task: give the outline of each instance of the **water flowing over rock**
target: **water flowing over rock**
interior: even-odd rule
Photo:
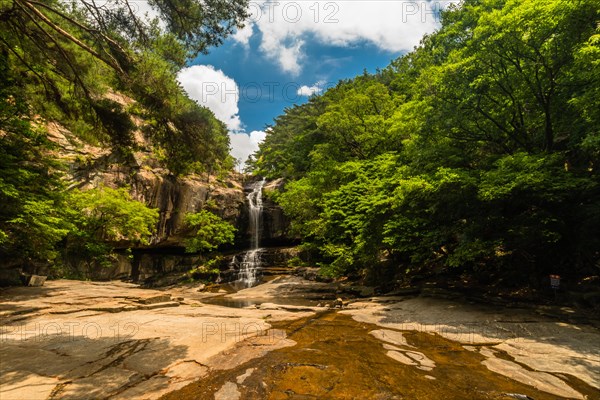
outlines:
[[[262,194],[262,190],[267,180],[263,179],[253,183],[251,187],[251,192],[247,195],[249,215],[249,231],[250,235],[251,249],[242,256],[242,260],[239,266],[238,281],[243,287],[251,287],[257,283],[257,276],[261,263],[261,252],[260,243],[262,228],[261,224],[263,207]],[[237,262],[235,255],[232,262],[235,263]]]
[[[266,180],[264,179],[257,182],[252,185],[252,191],[247,195],[249,211],[250,221],[249,221],[251,237],[252,249],[257,249],[259,248],[261,232],[261,223],[263,206],[262,195],[262,190]]]
[[[220,249],[227,253],[249,249],[257,251],[237,255],[233,261],[229,257],[220,268],[224,272],[230,264],[235,264],[235,273],[223,278],[228,281],[242,278],[237,276],[241,268],[246,272],[243,281],[251,283],[255,267],[267,254],[258,246],[285,246],[293,243],[286,237],[289,224],[279,206],[262,194],[268,190],[280,190],[283,180],[259,180],[233,173],[221,177],[211,173],[174,176],[162,167],[151,150],[151,146],[142,135],[135,136],[139,149],[125,160],[103,148],[82,144],[64,127],[54,123],[49,129],[51,138],[62,149],[56,155],[69,166],[67,177],[70,187],[85,190],[101,186],[112,187],[129,187],[132,198],[160,211],[155,233],[148,245],[126,242],[110,243],[117,250],[110,267],[101,267],[92,259],[86,259],[74,256],[65,260],[65,267],[71,271],[70,275],[84,278],[104,280],[111,279],[129,279],[142,282],[164,275],[182,273],[196,267],[206,260],[201,256],[184,253],[185,242],[192,232],[184,224],[186,214],[200,211],[210,204],[215,205],[212,209],[218,216],[231,223],[237,228],[235,243]],[[22,263],[0,259],[0,283],[20,284]],[[47,264],[31,266],[26,272],[52,276]],[[132,248],[131,254],[125,249]]]

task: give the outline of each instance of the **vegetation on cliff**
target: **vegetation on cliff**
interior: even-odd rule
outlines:
[[[286,178],[288,184],[276,198],[293,221],[294,228],[304,239],[304,246],[319,254],[325,272],[337,275],[365,272],[381,278],[417,269],[473,273],[506,282],[540,284],[540,278],[550,273],[581,276],[600,273],[600,173],[600,8],[597,0],[468,0],[442,14],[442,28],[423,39],[419,46],[374,75],[366,74],[341,83],[302,105],[289,108],[275,122],[252,162],[255,174]]]
[[[190,213],[186,215],[186,225],[194,230],[194,234],[186,242],[186,251],[192,253],[210,251],[215,249],[222,244],[233,244],[234,241],[236,228],[232,225],[208,210],[204,209],[196,213]]]
[[[226,170],[232,167],[226,127],[208,109],[189,99],[175,79],[176,72],[184,66],[189,58],[218,44],[246,17],[246,0],[198,2],[193,0],[148,1],[156,18],[142,17],[135,3],[128,0],[110,0],[101,4],[90,1],[67,2],[52,0],[8,0],[0,3],[0,204],[0,251],[4,262],[17,264],[59,262],[61,256],[74,252],[93,257],[109,254],[112,242],[145,243],[156,225],[157,212],[131,199],[126,190],[103,188],[88,192],[73,192],[63,178],[66,166],[54,156],[61,150],[58,144],[48,139],[47,125],[56,122],[67,129],[80,143],[89,143],[109,150],[118,163],[130,162],[139,144],[133,137],[139,131],[151,145],[155,160],[172,174]],[[114,99],[120,96],[131,100],[127,105]]]

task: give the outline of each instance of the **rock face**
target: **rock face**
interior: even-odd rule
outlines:
[[[179,177],[173,175],[161,165],[151,143],[145,138],[140,129],[133,134],[138,149],[125,159],[105,148],[84,143],[58,123],[51,122],[46,125],[49,139],[56,144],[57,149],[51,154],[70,167],[66,176],[71,188],[89,189],[101,186],[114,187],[130,186],[130,194],[134,199],[159,210],[159,219],[154,236],[146,247],[126,242],[113,244],[117,250],[133,248],[133,256],[125,254],[116,256],[111,267],[100,267],[95,260],[81,259],[66,259],[67,267],[73,270],[72,275],[92,279],[116,279],[131,278],[135,280],[143,280],[157,274],[186,271],[199,265],[200,257],[187,255],[183,251],[186,238],[192,233],[185,227],[184,220],[187,213],[200,211],[209,203],[215,206],[210,209],[237,228],[235,244],[223,250],[245,249],[249,247],[247,194],[253,181],[243,175],[234,173],[219,177],[209,173]],[[261,246],[287,245],[294,241],[288,237],[289,223],[280,207],[265,196],[262,220],[263,224]],[[0,260],[0,284],[16,285],[21,281],[20,271],[25,268],[29,273],[48,274],[47,266],[30,266],[26,268],[19,264],[11,266]],[[280,179],[266,184],[265,192],[279,189],[283,183]],[[125,105],[133,101],[122,96],[115,99]],[[132,115],[133,121],[139,128],[145,123]]]
[[[120,187],[127,185],[133,198],[159,210],[160,216],[155,236],[151,239],[150,248],[163,247],[183,247],[185,236],[190,233],[185,231],[183,224],[186,213],[200,211],[208,201],[217,205],[216,214],[237,226],[245,205],[245,198],[242,184],[243,176],[232,172],[227,176],[218,177],[210,173],[189,175],[184,177],[176,177],[163,167],[152,144],[144,135],[141,128],[146,123],[132,114],[131,119],[139,129],[134,132],[133,139],[137,148],[129,157],[119,157],[109,149],[84,143],[68,130],[56,122],[51,122],[46,125],[49,140],[56,144],[57,150],[51,154],[69,166],[67,177],[71,188],[89,189],[103,185],[109,187]],[[111,98],[126,107],[135,101],[119,94],[113,94]],[[121,243],[123,248],[131,247],[129,243]]]
[[[83,278],[100,279],[118,279],[131,278],[135,280],[143,280],[154,275],[188,270],[198,266],[201,257],[187,255],[182,251],[190,232],[183,226],[186,213],[199,211],[209,202],[215,204],[215,213],[236,226],[243,224],[246,201],[242,184],[243,176],[232,173],[224,177],[217,177],[208,173],[181,177],[174,176],[161,166],[149,143],[139,131],[134,135],[138,150],[126,159],[120,158],[105,148],[92,146],[81,142],[65,128],[56,123],[49,123],[47,127],[49,139],[55,143],[58,149],[53,155],[69,166],[67,177],[71,188],[89,189],[101,186],[114,187],[129,186],[132,198],[159,210],[159,219],[155,233],[148,246],[137,246],[127,242],[113,244],[118,249],[133,248],[133,255],[117,254],[111,267],[99,267],[95,260],[79,259],[65,260],[73,275]],[[0,280],[15,282],[20,278],[15,273],[6,277],[0,276]],[[134,121],[139,127],[143,121]],[[243,246],[237,243],[232,247]]]
[[[202,258],[197,255],[191,255],[181,252],[177,253],[169,251],[165,252],[161,252],[152,250],[134,250],[132,255],[122,254],[117,254],[116,258],[109,267],[98,267],[95,263],[82,259],[75,259],[69,260],[70,266],[78,273],[80,277],[95,280],[110,280],[121,279],[125,280],[129,279],[138,282],[142,282],[156,276],[188,271],[198,266],[202,263]]]
[[[300,253],[297,247],[271,247],[269,248],[262,248],[259,253],[259,257],[261,261],[262,265],[258,274],[258,279],[268,275],[291,274],[294,268],[289,265],[290,260],[298,256]],[[238,277],[239,260],[243,257],[244,252],[226,256],[219,267],[220,268],[219,281],[222,283],[235,281]],[[235,256],[238,260],[237,267],[233,261]]]
[[[204,180],[199,177],[189,177],[179,178],[157,174],[153,171],[139,171],[132,179],[132,193],[133,197],[160,211],[160,217],[156,234],[151,243],[151,247],[183,247],[185,238],[187,233],[184,228],[184,218],[186,213],[199,211],[210,200],[217,205],[216,213],[221,217],[237,226],[245,205],[245,200],[240,183],[234,178],[228,179],[225,183],[217,182],[212,178]]]
[[[282,208],[270,198],[269,193],[281,189],[283,182],[282,178],[273,181],[269,181],[264,185],[262,198],[263,208],[261,219],[260,240],[259,247],[266,247],[288,246],[297,243],[299,240],[290,234],[290,221],[285,215]],[[251,248],[250,240],[251,234],[249,224],[249,217],[246,197],[252,190],[252,186],[256,181],[257,177],[246,180],[243,184],[244,190],[244,206],[238,218],[237,226],[238,230],[238,236],[236,243],[238,248]]]
[[[131,279],[135,281],[145,281],[153,276],[188,271],[203,263],[201,257],[183,253],[186,236],[190,233],[184,229],[184,217],[186,213],[198,211],[209,201],[216,203],[216,213],[236,226],[237,230],[235,244],[229,250],[248,248],[250,238],[248,216],[247,196],[253,181],[242,181],[243,177],[227,180],[225,184],[216,182],[212,179],[207,182],[199,177],[178,178],[161,174],[160,171],[141,168],[137,169],[133,168],[126,174],[121,166],[120,170],[108,169],[87,174],[88,178],[81,187],[86,188],[96,187],[100,185],[115,186],[127,182],[131,187],[132,197],[161,211],[156,233],[149,246],[134,249],[132,257],[125,254],[119,255],[110,268],[99,268],[93,261],[77,259],[69,260],[70,265],[83,277],[99,280],[120,279]],[[269,247],[293,244],[296,240],[289,236],[289,222],[280,206],[265,197],[262,217],[261,246]],[[279,266],[292,256],[280,249],[266,249],[264,253],[265,263]],[[233,279],[226,263],[222,269],[223,277],[226,281]],[[279,186],[281,181],[275,181],[265,186],[272,188]],[[129,247],[130,243],[121,243],[123,248]]]
[[[262,246],[279,246],[292,244],[297,240],[289,235],[289,230],[290,224],[288,219],[283,212],[282,208],[271,200],[267,198],[264,202],[263,215],[263,231]]]
[[[263,196],[263,223],[262,238],[261,242],[263,246],[284,246],[293,244],[298,242],[299,238],[292,236],[290,230],[290,221],[284,213],[282,208],[271,199],[269,193],[281,190],[284,184],[283,179],[279,179],[265,183],[264,188],[265,196]]]

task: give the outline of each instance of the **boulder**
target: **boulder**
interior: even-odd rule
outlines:
[[[31,275],[28,282],[28,286],[36,287],[40,287],[43,286],[47,278],[46,276],[35,275]]]
[[[161,294],[159,295],[155,295],[139,299],[138,302],[142,304],[151,304],[167,302],[171,301],[171,295],[169,294]]]

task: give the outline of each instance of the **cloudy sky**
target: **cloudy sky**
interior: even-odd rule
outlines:
[[[211,109],[227,126],[230,131],[232,154],[242,162],[258,148],[258,144],[264,139],[266,127],[287,107],[304,102],[309,96],[337,83],[341,79],[354,77],[365,70],[372,72],[387,65],[393,59],[417,45],[424,34],[434,31],[439,22],[438,13],[440,9],[457,0],[425,0],[421,1],[371,0],[317,1],[313,0],[278,1],[250,0],[251,17],[244,28],[238,31],[220,47],[213,49],[209,55],[203,55],[192,61],[189,67],[179,72],[179,81],[192,98]]]

